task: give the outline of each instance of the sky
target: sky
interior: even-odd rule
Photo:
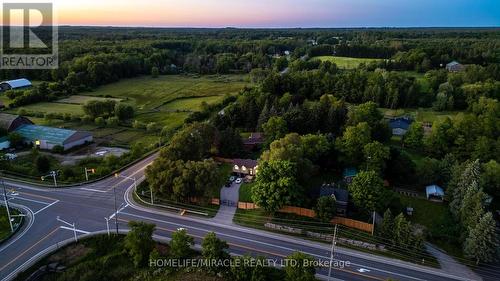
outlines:
[[[489,26],[500,27],[500,0],[54,0],[59,25],[97,25],[175,27],[248,27],[252,28],[267,27],[398,27],[472,26]]]

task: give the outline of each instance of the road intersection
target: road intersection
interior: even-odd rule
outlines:
[[[65,188],[41,188],[30,184],[5,180],[8,189],[12,190],[8,196],[9,203],[26,211],[27,221],[19,232],[7,242],[0,246],[0,280],[11,280],[20,272],[26,269],[51,247],[56,249],[65,241],[71,241],[75,235],[79,237],[99,233],[106,233],[109,226],[110,231],[115,231],[115,221],[121,233],[127,230],[128,221],[143,221],[156,224],[155,238],[169,239],[172,233],[179,228],[186,228],[198,246],[206,234],[212,230],[218,237],[228,242],[232,254],[237,255],[250,254],[280,260],[297,250],[311,255],[320,261],[328,261],[330,257],[330,246],[297,238],[233,225],[224,225],[210,219],[190,216],[182,216],[176,213],[145,207],[136,203],[133,198],[134,183],[126,178],[109,177],[103,180],[85,185]],[[470,278],[450,274],[438,269],[430,268],[350,250],[338,248],[335,258],[337,261],[350,262],[349,266],[334,268],[333,275],[336,280],[385,280],[390,277],[399,280],[470,280]],[[152,155],[122,171],[121,175],[140,181],[144,179],[145,169],[157,156]],[[327,274],[327,269],[319,269],[318,274],[323,276]]]

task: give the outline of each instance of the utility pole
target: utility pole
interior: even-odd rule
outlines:
[[[89,169],[85,167],[84,169],[86,180],[87,181],[89,180],[88,175],[89,171],[90,172],[93,174],[95,174],[95,170],[94,168],[90,169]]]
[[[375,223],[375,221],[376,211],[373,211],[372,226],[372,236],[374,235]]]
[[[76,226],[74,222],[72,224],[61,219],[59,218],[61,217],[57,216],[57,220],[73,228],[74,234],[75,243],[76,242],[78,242],[76,231]]]
[[[333,260],[334,258],[334,254],[336,242],[337,229],[337,225],[336,223],[334,231],[334,235],[332,241],[331,253],[329,267],[328,277],[328,281],[330,281],[332,269]]]
[[[103,218],[106,220],[107,232],[109,238],[110,235],[109,220],[109,218],[108,217]]]
[[[57,171],[52,171],[51,174],[53,178],[54,182],[54,186],[57,187],[56,172]]]
[[[10,212],[10,209],[7,198],[7,194],[4,181],[2,177],[2,182],[4,197],[6,210],[8,217],[9,222],[12,234],[14,232],[13,223],[12,225],[12,220]]]

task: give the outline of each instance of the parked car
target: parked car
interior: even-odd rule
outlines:
[[[237,184],[241,184],[242,183],[242,179],[241,178],[237,178],[239,179],[236,179],[235,183]]]
[[[230,187],[232,186],[232,182],[231,181],[227,181],[225,185],[225,186],[229,188]]]
[[[17,158],[17,155],[13,153],[7,153],[4,155],[4,159],[11,160],[13,160]]]
[[[230,182],[234,182],[236,179],[236,177],[235,176],[231,176],[229,179]]]

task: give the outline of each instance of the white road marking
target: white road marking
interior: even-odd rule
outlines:
[[[13,197],[11,198],[22,200],[36,203],[46,205],[50,205],[51,203],[40,201],[32,199],[25,198],[16,196],[17,197]]]
[[[74,231],[84,234],[90,234],[91,232],[86,231],[78,229],[74,229],[70,227],[62,226],[60,226],[61,229],[70,230],[70,231]]]
[[[115,217],[116,213],[119,213],[129,206],[127,203],[125,206],[124,206],[116,212],[111,215],[108,219],[111,219]]]
[[[100,190],[88,188],[81,188],[79,189],[89,191],[103,193],[107,193],[107,191]]]
[[[35,215],[50,207],[55,204],[61,201],[57,200],[52,203],[39,210],[34,213],[34,215]]]
[[[370,270],[363,268],[361,268],[357,270],[358,272],[363,273],[370,272]]]

